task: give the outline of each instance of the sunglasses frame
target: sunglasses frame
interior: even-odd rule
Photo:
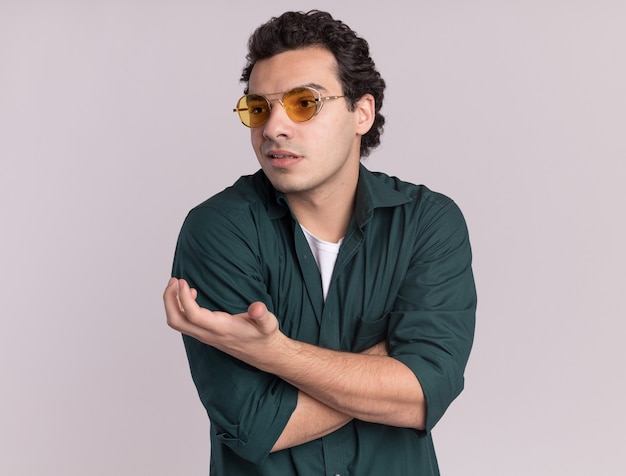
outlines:
[[[324,101],[329,100],[344,98],[344,95],[323,96],[319,90],[309,86],[299,86],[281,93],[273,93],[265,95],[257,94],[246,94],[239,98],[237,105],[233,110],[238,116],[243,125],[249,128],[255,128],[263,126],[269,118],[272,108],[272,101],[278,101],[285,110],[288,117],[294,122],[305,122],[314,118],[323,109]],[[299,121],[293,118],[289,114],[289,110],[285,108],[284,99],[286,95],[292,92],[305,89],[312,92],[314,96],[315,106],[315,111],[311,117],[302,121]],[[265,120],[261,123],[255,126],[248,125],[242,120],[241,111],[248,111],[250,108],[240,108],[239,105],[243,99],[252,96],[264,99],[268,106],[268,114]],[[268,96],[275,96],[278,95],[282,95],[280,99],[276,99],[270,100]]]

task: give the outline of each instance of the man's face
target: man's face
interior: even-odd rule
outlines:
[[[287,51],[256,63],[249,78],[249,93],[267,96],[271,101],[272,109],[269,119],[262,126],[251,129],[251,141],[261,167],[275,188],[286,193],[288,197],[307,199],[328,198],[335,196],[338,192],[356,185],[360,156],[360,138],[372,124],[364,122],[359,108],[349,112],[345,98],[324,101],[322,110],[307,122],[295,122],[289,118],[278,100],[284,92],[299,86],[310,86],[320,91],[322,96],[343,96],[341,85],[337,77],[337,66],[335,58],[328,50],[320,48]]]

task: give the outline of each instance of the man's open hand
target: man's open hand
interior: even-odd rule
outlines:
[[[195,289],[190,288],[187,282],[182,279],[171,278],[163,295],[168,325],[173,328],[200,341],[254,365],[256,360],[255,356],[264,355],[281,335],[279,328],[278,321],[262,302],[255,302],[250,305],[246,313],[233,315],[219,311],[213,311],[200,307],[196,301],[197,293]]]

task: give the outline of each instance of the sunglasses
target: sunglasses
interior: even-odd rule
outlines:
[[[321,111],[325,100],[329,100],[341,98],[345,96],[330,96],[322,97],[319,91],[310,87],[298,87],[283,93],[282,98],[277,100],[283,107],[288,117],[295,122],[304,122],[310,120]],[[254,94],[247,94],[240,98],[233,112],[237,112],[240,119],[243,124],[248,127],[253,128],[259,127],[266,123],[270,116],[272,107],[271,102],[266,96]],[[268,96],[278,95],[282,93],[275,93]]]

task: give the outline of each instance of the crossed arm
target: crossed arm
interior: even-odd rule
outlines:
[[[277,318],[260,302],[251,303],[246,313],[232,315],[222,312],[213,312],[200,307],[196,302],[196,292],[183,280],[171,278],[164,293],[164,300],[168,325],[177,330],[259,369],[277,376],[299,389],[297,406],[283,432],[274,446],[275,451],[307,442],[335,431],[354,418],[365,421],[395,426],[420,429],[425,427],[426,404],[420,383],[410,369],[399,361],[388,356],[383,343],[359,354],[336,351],[315,346],[291,339],[280,331]]]

